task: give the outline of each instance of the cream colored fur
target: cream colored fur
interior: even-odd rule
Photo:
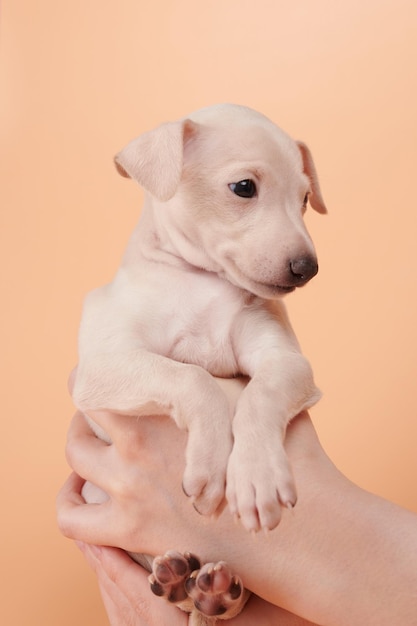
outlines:
[[[228,502],[250,530],[258,525],[272,528],[279,519],[279,503],[294,504],[295,491],[282,443],[288,421],[303,409],[310,407],[319,397],[308,362],[303,358],[280,297],[286,293],[288,259],[315,254],[303,221],[303,201],[308,192],[311,204],[321,212],[325,211],[310,153],[259,113],[243,107],[222,105],[199,111],[189,118],[163,125],[131,142],[115,159],[120,172],[137,180],[148,191],[138,228],[134,231],[122,264],[113,282],[87,295],[80,332],[78,369],[73,400],[86,413],[103,408],[134,415],[147,415],[168,410],[179,426],[189,431],[184,487],[204,513],[213,514],[223,497],[226,472]],[[211,375],[228,377],[240,373],[252,378],[240,400],[236,414],[230,422],[228,403]],[[244,179],[255,179],[259,192],[254,200],[234,196],[228,185]]]
[[[272,529],[280,522],[280,505],[294,506],[297,493],[282,442],[289,421],[301,411],[312,406],[320,398],[309,363],[302,355],[281,298],[311,277],[294,272],[302,259],[314,275],[315,251],[303,221],[307,197],[314,210],[326,212],[309,148],[291,138],[260,113],[233,104],[210,107],[141,135],[114,158],[120,173],[137,181],[147,191],[140,221],[131,238],[122,263],[112,283],[93,291],[86,297],[79,338],[79,363],[74,392],[75,404],[94,422],[94,410],[105,409],[138,417],[169,412],[180,428],[189,431],[183,487],[202,514],[213,514],[226,496],[231,512],[239,517],[247,530]],[[240,398],[234,415],[230,415],[228,401],[212,376],[229,377],[241,374],[251,379]],[[250,180],[256,185],[256,196],[243,198],[232,191],[237,182]]]

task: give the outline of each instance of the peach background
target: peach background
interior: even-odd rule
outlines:
[[[60,537],[55,524],[54,497],[68,470],[63,455],[65,432],[73,409],[66,392],[66,376],[76,361],[76,337],[82,297],[87,290],[111,278],[140,209],[140,190],[115,174],[111,156],[137,133],[207,104],[223,101],[245,103],[264,112],[296,137],[305,140],[313,150],[330,216],[324,217],[309,213],[307,219],[319,253],[321,272],[311,285],[288,300],[293,322],[325,396],[313,415],[324,446],[341,469],[358,484],[417,511],[417,426],[415,405],[417,330],[416,248],[417,80],[417,6],[414,0],[297,0],[216,0],[200,2],[193,0],[72,0],[3,0],[1,22],[1,317],[1,395],[2,417],[1,452],[2,622],[11,626],[33,625],[94,626],[106,623],[93,577],[72,543]]]

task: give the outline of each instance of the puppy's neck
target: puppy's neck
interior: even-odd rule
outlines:
[[[132,234],[124,257],[123,264],[132,266],[152,262],[167,265],[191,272],[204,271],[218,273],[221,269],[209,258],[204,249],[197,241],[191,239],[188,233],[181,229],[174,219],[170,219],[170,207],[168,202],[160,203],[150,196],[146,196],[139,223]]]

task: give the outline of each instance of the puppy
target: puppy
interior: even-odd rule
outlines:
[[[200,513],[213,515],[226,497],[230,510],[249,532],[273,528],[280,522],[281,506],[292,507],[296,504],[296,489],[283,444],[287,425],[294,416],[316,403],[320,397],[309,363],[301,353],[281,298],[306,283],[318,272],[317,256],[302,219],[308,204],[321,214],[326,212],[311,154],[305,143],[296,142],[263,115],[245,107],[227,104],[209,107],[173,123],[167,123],[133,140],[114,158],[120,175],[136,180],[147,192],[139,224],[133,233],[121,266],[112,283],[86,296],[79,337],[79,362],[73,397],[77,406],[85,413],[99,437],[107,436],[94,426],[94,410],[104,409],[135,416],[169,413],[179,427],[188,431],[183,488]],[[151,584],[155,592],[179,602],[181,594],[200,596],[196,603],[212,620],[213,610],[227,619],[243,604],[246,597],[240,582],[224,564],[211,564],[198,575],[192,573],[196,564],[193,556],[171,553],[155,561]],[[229,377],[244,375],[250,379],[239,399],[234,415],[230,415],[229,402],[212,376]],[[204,609],[206,598],[214,593],[216,609]],[[212,623],[196,616],[194,623]],[[221,587],[221,601],[215,592]]]

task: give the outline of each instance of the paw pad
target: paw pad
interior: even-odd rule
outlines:
[[[185,588],[185,581],[193,570],[200,568],[200,563],[196,556],[187,553],[183,555],[175,551],[171,551],[162,556],[156,557],[153,562],[152,573],[148,578],[152,592],[157,596],[166,598],[170,603],[177,603],[187,599],[187,592]]]
[[[225,616],[230,617],[238,613],[246,600],[242,583],[238,577],[232,573],[226,562],[209,563],[201,567],[199,559],[190,553],[181,554],[175,551],[171,551],[162,556],[154,558],[152,570],[149,580],[152,592],[172,603],[176,603],[184,609],[192,612],[196,611],[207,617]]]

